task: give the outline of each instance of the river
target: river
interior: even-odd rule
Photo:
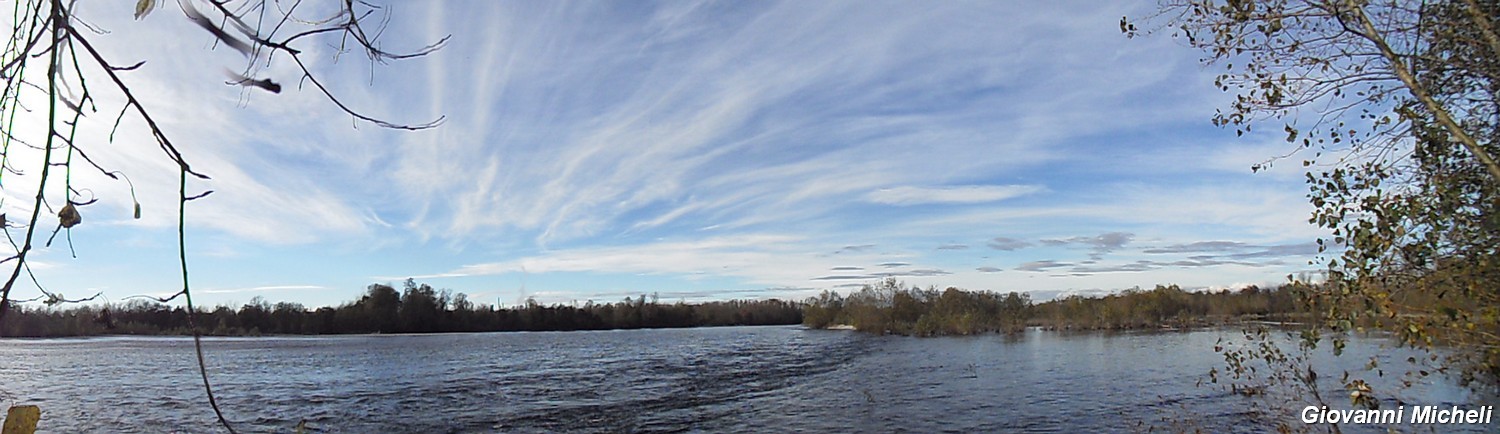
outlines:
[[[1223,366],[1223,357],[1212,350],[1218,340],[1242,338],[1234,328],[1180,332],[1072,333],[1032,329],[1017,335],[928,338],[893,337],[785,326],[616,331],[241,338],[204,338],[209,372],[225,415],[240,432],[290,432],[301,420],[314,432],[1116,432],[1202,428],[1209,432],[1262,432],[1278,421],[1300,426],[1294,408],[1268,410],[1256,400],[1204,382],[1209,369]],[[0,404],[36,404],[43,408],[43,432],[218,432],[199,380],[189,337],[106,337],[98,338],[0,340]],[[1354,338],[1342,358],[1320,353],[1315,358],[1327,381],[1345,368],[1357,374],[1373,354],[1390,367],[1416,353],[1388,346],[1381,338]],[[1494,405],[1493,398],[1480,398],[1447,380],[1428,378],[1415,386],[1389,392],[1387,401],[1429,405]],[[1435,427],[1436,431],[1494,432],[1497,424]],[[1371,381],[1380,390],[1395,389],[1395,372]],[[1334,391],[1331,400],[1347,408],[1347,393]],[[1345,432],[1378,431],[1376,426],[1344,426]]]

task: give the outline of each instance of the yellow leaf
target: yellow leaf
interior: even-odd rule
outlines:
[[[154,0],[138,0],[135,10],[134,18],[138,20],[149,14],[150,12],[154,10],[157,4]]]
[[[35,432],[40,416],[40,412],[39,407],[32,405],[24,405],[10,407],[4,422],[3,429],[3,434],[31,434]]]

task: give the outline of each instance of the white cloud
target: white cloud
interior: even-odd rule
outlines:
[[[196,290],[193,292],[208,294],[227,294],[253,292],[293,291],[308,291],[325,290],[325,287],[316,285],[281,285],[279,286],[265,286],[242,288],[218,289],[206,289]]]
[[[984,185],[980,186],[917,187],[908,186],[883,189],[869,193],[864,197],[868,201],[881,204],[896,205],[941,204],[966,204],[994,202],[1044,191],[1044,187],[1033,185]]]
[[[444,274],[455,276],[479,276],[522,272],[537,273],[582,272],[634,274],[639,273],[681,275],[704,273],[716,275],[744,277],[758,283],[783,284],[804,280],[811,276],[806,269],[825,270],[831,267],[813,265],[797,258],[803,253],[795,248],[801,237],[781,235],[740,235],[684,241],[668,241],[628,246],[583,248],[554,251],[539,255],[509,261],[466,265]]]
[[[310,88],[269,95],[222,86],[221,68],[242,62],[236,53],[206,50],[211,39],[171,13],[131,22],[127,4],[87,3],[113,34],[96,38],[119,63],[149,62],[126,76],[187,156],[214,180],[192,182],[189,190],[217,193],[188,207],[189,225],[223,242],[239,261],[273,254],[331,262],[327,269],[355,269],[343,260],[383,264],[393,251],[422,258],[420,278],[475,277],[519,272],[719,277],[751,286],[830,287],[814,280],[841,266],[883,271],[882,263],[909,263],[913,283],[1062,291],[1133,284],[1135,279],[1208,285],[1213,278],[1256,282],[1269,270],[1231,265],[1043,279],[1079,259],[1039,241],[1124,232],[1139,237],[1095,240],[1102,250],[1229,240],[1258,245],[1287,245],[1316,236],[1295,170],[1253,179],[1244,174],[1252,158],[1280,148],[1271,144],[1228,146],[1187,126],[1203,124],[1223,95],[1213,92],[1193,53],[1164,40],[1126,40],[1115,31],[1120,8],[995,3],[891,4],[873,8],[851,3],[662,4],[627,9],[550,2],[480,2],[455,6],[402,9],[386,33],[387,43],[414,47],[454,32],[450,46],[427,58],[376,66],[309,55],[351,105],[391,119],[419,121],[446,113],[449,122],[437,131],[395,132],[353,123]],[[126,184],[78,170],[76,183],[101,196],[100,204],[85,210],[85,226],[113,231],[174,227],[177,173],[128,115],[117,142],[89,148],[100,164],[130,173],[145,208],[144,219],[132,221]],[[110,116],[97,116],[81,134],[88,143],[102,143]],[[27,195],[7,188],[6,210],[15,213],[31,203]],[[98,92],[102,113],[119,106],[119,96]],[[339,246],[360,246],[366,256],[327,254]],[[842,246],[878,245],[875,249],[830,255]],[[287,78],[288,62],[278,62],[271,71]],[[402,270],[360,270],[362,276]]]
[[[433,94],[452,115],[443,130],[403,136],[393,184],[413,210],[411,228],[455,240],[532,237],[541,245],[620,233],[684,227],[743,228],[824,217],[873,190],[872,200],[912,202],[913,185],[932,185],[934,172],[959,182],[1057,157],[1046,145],[1106,123],[1084,122],[1065,129],[1050,122],[1006,118],[1011,113],[1031,113],[1029,105],[1056,104],[1056,93],[990,93],[1036,70],[1073,70],[1092,63],[1091,59],[1057,58],[1041,63],[1015,52],[1017,44],[1039,53],[1050,49],[1016,42],[1031,28],[1056,28],[1059,21],[1010,11],[1004,6],[923,8],[923,14],[894,14],[836,4],[810,5],[794,3],[749,5],[730,14],[709,8],[661,6],[646,24],[553,4],[498,4],[488,13],[444,16],[442,25],[462,28],[485,17],[529,16],[509,25],[483,24],[484,32],[471,39],[459,38],[424,71]],[[1040,187],[974,185],[934,189],[944,203],[974,203],[1033,193]],[[1134,81],[1122,91],[1118,80],[1066,83],[1070,89],[1109,88],[1117,96],[1161,79]],[[1001,17],[1015,25],[997,33],[983,16]],[[1069,113],[1093,112],[1094,103],[1070,106]],[[892,54],[920,48],[927,54],[913,56]],[[1118,118],[1101,112],[1087,118]],[[954,25],[977,32],[952,32]]]

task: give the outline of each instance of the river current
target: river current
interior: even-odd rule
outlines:
[[[300,422],[313,432],[1137,432],[1202,428],[1208,432],[1262,432],[1279,421],[1298,425],[1296,410],[1279,409],[1207,382],[1210,368],[1224,369],[1224,357],[1212,350],[1218,340],[1242,338],[1234,328],[1183,332],[1071,333],[1031,329],[1022,334],[931,338],[879,336],[787,326],[618,331],[241,338],[204,338],[209,372],[224,414],[240,432],[290,432]],[[43,432],[220,432],[198,377],[190,337],[104,337],[36,340],[0,339],[0,405],[35,404],[43,408]],[[1375,338],[1355,338],[1344,356],[1317,355],[1319,369],[1371,375],[1377,387],[1395,388],[1395,373],[1381,378],[1361,369],[1371,356],[1394,363],[1415,354]],[[1494,405],[1436,375],[1424,383],[1389,393],[1392,402],[1432,405]],[[1414,428],[1418,430],[1494,432],[1497,424]],[[1344,426],[1344,432],[1381,431],[1379,426]],[[1347,408],[1347,392],[1328,393]]]

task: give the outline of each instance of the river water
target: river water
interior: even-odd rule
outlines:
[[[1203,428],[1206,432],[1262,432],[1279,421],[1298,426],[1297,406],[1284,409],[1206,383],[1208,369],[1223,366],[1223,357],[1212,350],[1218,340],[1243,337],[1234,329],[1183,332],[1077,333],[1031,330],[1021,334],[933,338],[886,337],[788,326],[623,331],[244,338],[205,338],[205,350],[218,399],[229,420],[240,432],[290,432],[301,420],[314,432],[1117,432]],[[106,337],[74,339],[0,340],[0,404],[38,404],[43,410],[43,432],[219,432],[198,378],[190,337]],[[1428,380],[1385,396],[1411,405],[1496,405],[1446,380]],[[1389,366],[1414,354],[1374,338],[1355,338],[1343,357],[1317,356],[1320,371],[1359,370],[1373,354]],[[1405,427],[1419,430],[1493,432],[1493,425]],[[1380,390],[1395,388],[1394,372],[1371,381]],[[1373,426],[1344,426],[1344,432],[1377,431]],[[1333,391],[1331,399],[1347,407],[1347,394]]]

